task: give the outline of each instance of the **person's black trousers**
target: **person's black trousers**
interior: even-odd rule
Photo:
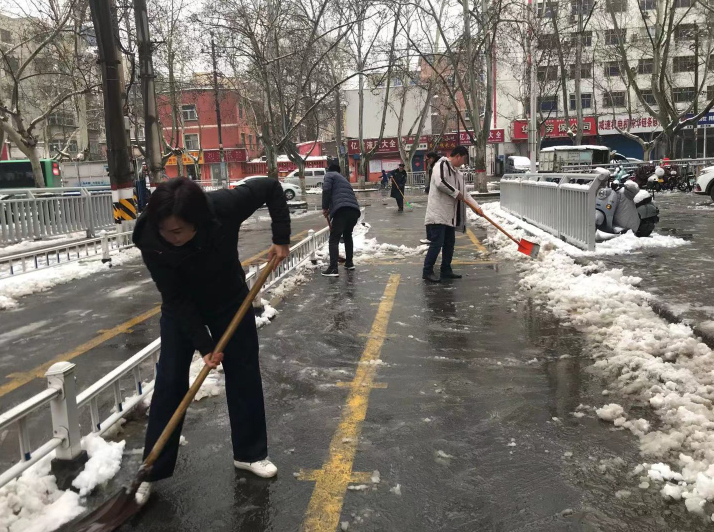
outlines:
[[[433,269],[440,251],[442,254],[441,273],[451,273],[451,264],[454,252],[455,240],[455,228],[453,227],[441,224],[426,224],[427,233],[427,237],[430,241],[429,248],[426,255],[423,270],[424,275],[433,273]]]
[[[334,215],[331,222],[331,229],[329,241],[330,268],[336,268],[338,264],[339,248],[340,238],[344,239],[346,259],[346,263],[349,264],[353,262],[353,245],[352,232],[361,215],[360,211],[354,208],[348,207],[344,207],[337,210]]]
[[[251,307],[225,349],[223,365],[231,431],[234,459],[245,462],[254,462],[267,458],[267,434],[261,376],[258,357],[259,347],[254,311]],[[192,342],[183,332],[177,319],[163,312],[160,320],[161,332],[161,352],[145,441],[144,458],[148,455],[189,388],[189,369],[194,352]],[[183,419],[152,468],[149,480],[156,481],[172,476],[177,458]],[[240,305],[239,300],[233,306],[208,320],[212,337],[217,342],[227,327]]]
[[[397,196],[395,196],[395,199],[397,203],[398,209],[400,211],[402,211],[404,206],[404,199],[402,195],[397,192]]]

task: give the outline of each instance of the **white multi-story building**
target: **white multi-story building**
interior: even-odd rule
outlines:
[[[608,0],[596,3],[592,0],[572,0],[568,2],[541,2],[537,4],[538,17],[535,54],[538,115],[542,133],[542,147],[569,143],[566,110],[571,124],[576,117],[575,72],[580,69],[584,143],[605,145],[627,156],[640,158],[644,155],[642,145],[630,137],[634,135],[648,141],[661,134],[663,120],[666,124],[679,114],[685,117],[703,110],[714,97],[714,18],[694,0]],[[500,150],[505,154],[527,155],[527,122],[530,88],[527,54],[530,36],[526,30],[500,35],[497,59],[495,102],[496,126],[507,129],[506,142]],[[703,117],[698,127],[681,131],[670,144],[659,143],[650,156],[700,156],[714,154],[714,133],[708,133],[707,125],[714,122],[714,113]],[[576,39],[579,33],[582,44],[581,61],[576,61]],[[521,13],[523,21],[528,13]],[[567,89],[563,95],[563,83]]]

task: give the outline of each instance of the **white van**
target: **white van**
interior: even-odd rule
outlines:
[[[326,169],[322,168],[307,168],[304,170],[305,180],[305,186],[309,188],[314,187],[321,188],[324,180]],[[299,171],[296,169],[291,172],[284,178],[284,182],[300,186]]]

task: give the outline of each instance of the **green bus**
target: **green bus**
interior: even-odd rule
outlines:
[[[10,160],[0,161],[0,189],[17,188],[35,188],[35,181],[30,160],[26,159],[23,160]],[[46,187],[62,187],[62,179],[60,167],[58,162],[52,159],[40,159],[40,162]]]

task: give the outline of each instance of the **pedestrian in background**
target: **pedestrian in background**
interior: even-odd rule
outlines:
[[[280,182],[271,178],[255,179],[233,189],[218,190],[207,194],[192,180],[180,177],[158,184],[146,209],[138,219],[133,234],[134,241],[162,298],[160,326],[161,347],[144,448],[144,459],[148,455],[189,389],[189,370],[195,350],[200,352],[207,366],[214,368],[223,363],[232,442],[232,454],[235,467],[269,479],[277,474],[277,468],[268,458],[266,419],[259,362],[259,345],[254,313],[251,307],[222,353],[213,353],[217,341],[223,334],[249,292],[238,254],[238,240],[241,224],[266,203],[272,222],[272,245],[267,258],[285,259],[289,255],[290,215]],[[172,476],[178,455],[181,423],[154,464],[147,481],[141,484],[136,493],[137,504],[144,504],[150,495],[153,482]]]
[[[346,259],[345,268],[349,270],[354,270],[353,255],[353,245],[352,232],[361,215],[360,208],[353,189],[348,180],[340,174],[340,166],[332,163],[328,168],[323,183],[322,204],[323,214],[330,222],[329,253],[330,263],[327,269],[321,272],[322,276],[333,277],[339,276],[338,263],[340,238],[344,239]]]
[[[404,200],[404,196],[407,179],[407,175],[404,163],[400,163],[397,169],[391,172],[392,187],[390,196],[396,200],[398,208],[398,212],[403,212]]]
[[[452,150],[450,157],[443,157],[437,161],[432,172],[431,185],[425,218],[425,223],[430,244],[425,259],[423,269],[423,279],[432,282],[437,283],[444,279],[458,279],[462,276],[453,272],[451,265],[454,251],[456,230],[465,232],[466,211],[463,201],[465,192],[465,185],[463,176],[458,169],[468,161],[468,149],[463,146],[458,146]],[[440,251],[442,255],[441,276],[437,278],[434,272],[434,267]],[[476,210],[480,215],[480,207]]]
[[[389,177],[385,170],[383,168],[381,172],[382,173],[381,184],[381,188],[386,190],[387,187],[389,183]]]
[[[425,157],[425,193],[427,196],[427,206],[428,204],[428,196],[431,186],[431,178],[433,169],[435,164],[441,157],[440,153],[434,152],[428,152]],[[421,239],[419,243],[425,244],[429,244],[430,242],[427,228],[427,234],[425,239]]]

